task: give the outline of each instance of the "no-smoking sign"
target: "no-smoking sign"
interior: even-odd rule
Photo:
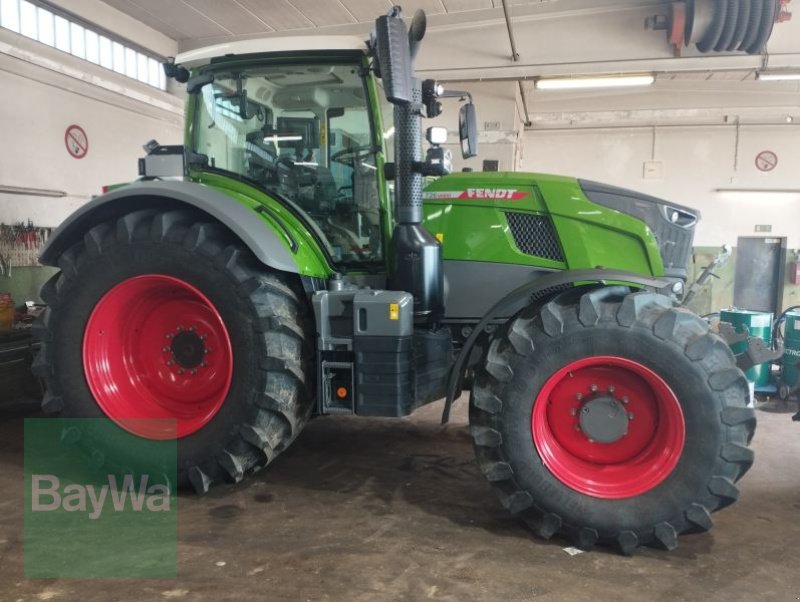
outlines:
[[[81,159],[87,155],[89,145],[88,138],[84,130],[79,125],[70,125],[66,130],[64,138],[66,149],[72,158]]]
[[[776,153],[772,151],[762,151],[756,156],[755,163],[758,170],[764,172],[771,172],[777,167],[778,161],[778,157]]]

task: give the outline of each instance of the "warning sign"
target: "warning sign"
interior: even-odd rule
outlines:
[[[88,138],[84,130],[79,125],[70,125],[66,130],[64,139],[66,148],[68,152],[73,158],[81,159],[87,155],[89,145]]]
[[[755,163],[758,170],[764,172],[770,172],[774,170],[778,163],[778,157],[776,153],[772,151],[763,151],[758,154],[755,160]]]

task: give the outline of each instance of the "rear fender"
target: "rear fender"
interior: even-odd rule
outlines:
[[[150,208],[167,209],[190,208],[201,212],[225,226],[245,244],[262,263],[277,270],[292,273],[301,273],[294,256],[298,250],[298,243],[287,226],[267,206],[250,207],[212,188],[184,181],[158,181],[135,182],[94,199],[69,216],[56,230],[49,239],[40,257],[40,262],[45,265],[56,266],[60,255],[76,243],[80,242],[87,231],[96,225],[135,210]]]

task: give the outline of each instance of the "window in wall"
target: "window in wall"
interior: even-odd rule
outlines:
[[[31,38],[36,39],[38,34],[37,25],[37,20],[36,7],[32,4],[23,0],[22,0],[19,7],[20,19],[20,32],[21,34]]]
[[[136,79],[137,77],[137,54],[134,50],[129,48],[125,48],[125,74],[129,77]]]
[[[0,0],[0,24],[4,27],[18,33],[20,32],[20,8],[18,0]]]
[[[61,16],[55,16],[55,44],[57,49],[66,52],[70,52],[70,43],[69,22]]]
[[[99,47],[100,65],[105,68],[109,69],[113,69],[113,61],[112,44],[110,39],[104,36],[100,36],[99,41],[100,42]]]
[[[54,19],[54,15],[45,9],[38,8],[37,12],[38,26],[38,40],[41,42],[50,46],[54,46],[55,42]]]
[[[137,79],[145,83],[148,83],[148,78],[149,78],[147,57],[141,53],[137,53]]]
[[[159,81],[159,74],[164,72],[158,62],[151,58],[147,58],[148,83],[153,86],[158,87],[160,86]]]
[[[113,41],[112,43],[113,65],[113,70],[121,74],[125,74],[125,49],[123,45],[117,42]]]
[[[85,59],[95,64],[99,64],[99,35],[88,29],[85,32],[86,54]]]
[[[10,30],[83,59],[162,90],[166,90],[167,82],[159,61],[153,57],[132,48],[122,41],[115,41],[80,23],[71,20],[33,2],[26,0],[0,0],[0,27]]]
[[[70,23],[70,43],[71,53],[76,57],[84,59],[86,58],[85,36],[85,29],[81,26],[74,23]]]

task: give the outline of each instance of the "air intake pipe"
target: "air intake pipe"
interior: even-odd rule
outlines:
[[[420,168],[423,163],[422,140],[422,94],[420,81],[414,78],[414,59],[425,32],[425,12],[420,10],[416,11],[408,36],[400,35],[405,26],[400,18],[400,11],[396,6],[389,15],[379,18],[376,24],[376,39],[380,69],[387,95],[394,104],[395,138],[395,220],[390,257],[389,288],[413,294],[415,322],[434,326],[443,316],[443,277],[441,245],[422,225],[424,180]],[[407,44],[407,48],[397,48],[401,44]],[[404,84],[408,86],[407,90],[401,90]],[[387,79],[392,83],[387,87]]]

